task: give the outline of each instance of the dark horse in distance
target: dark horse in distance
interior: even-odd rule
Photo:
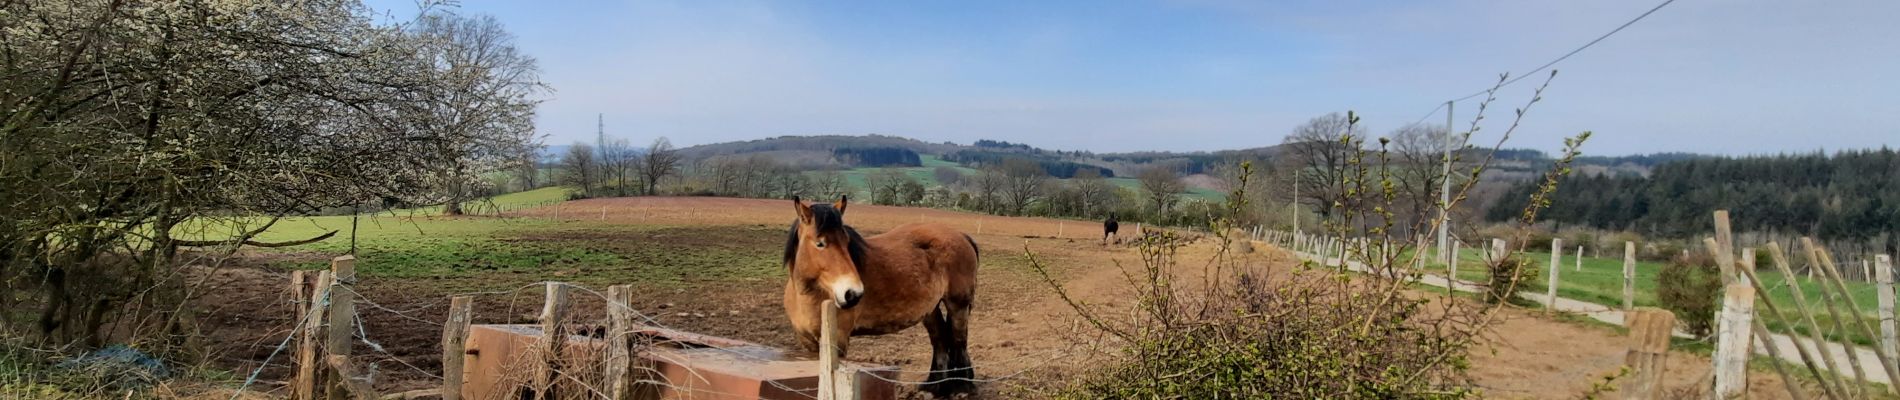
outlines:
[[[1117,234],[1119,228],[1119,224],[1117,218],[1114,214],[1110,214],[1104,222],[1104,242],[1111,242]]]
[[[933,348],[931,370],[922,389],[941,396],[972,390],[975,375],[966,349],[975,289],[979,250],[971,237],[939,223],[909,223],[875,236],[863,237],[841,220],[848,203],[844,197],[834,203],[808,205],[794,197],[797,220],[792,224],[784,251],[784,262],[790,273],[784,289],[784,307],[799,340],[808,350],[819,350],[822,310],[826,301],[833,301],[839,308],[834,336],[840,357],[846,351],[850,336],[890,334],[921,323],[927,331]]]

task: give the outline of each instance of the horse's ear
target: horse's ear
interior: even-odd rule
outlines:
[[[840,199],[833,203],[833,207],[839,214],[843,214],[848,204],[848,196],[841,195]]]
[[[794,203],[799,219],[802,223],[809,224],[813,222],[813,215],[810,207],[806,204],[798,197],[795,195],[792,199]]]

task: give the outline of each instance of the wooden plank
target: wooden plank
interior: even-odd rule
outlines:
[[[1754,323],[1755,289],[1748,284],[1736,282],[1725,287],[1716,329],[1716,349],[1713,355],[1716,399],[1740,398],[1747,390],[1747,362],[1751,348],[1751,335]]]
[[[567,311],[569,286],[560,282],[547,282],[544,306],[540,315],[542,336],[538,344],[537,354],[543,359],[535,364],[533,395],[534,400],[544,400],[556,397],[552,395],[555,375],[560,372],[561,354],[566,336],[561,325]]]
[[[297,360],[297,371],[292,381],[292,400],[314,400],[322,361],[319,350],[322,332],[323,319],[316,317],[326,313],[328,305],[327,296],[334,280],[333,271],[320,271],[312,287],[308,310],[303,311],[304,317],[299,320],[299,346]]]
[[[1675,316],[1670,311],[1646,307],[1632,310],[1627,313],[1627,325],[1630,331],[1630,344],[1626,354],[1626,365],[1630,368],[1629,381],[1622,389],[1623,399],[1638,400],[1649,400],[1660,399],[1664,388],[1664,375],[1670,337],[1675,325]]]
[[[445,323],[441,344],[442,348],[442,371],[443,383],[440,397],[444,400],[459,400],[462,390],[462,385],[466,378],[464,358],[466,353],[466,341],[472,317],[472,296],[463,295],[452,297],[448,316]]]
[[[608,330],[605,340],[605,359],[606,364],[603,378],[608,400],[623,400],[629,398],[633,386],[630,377],[630,369],[632,365],[633,323],[631,304],[632,300],[632,289],[630,285],[613,285],[608,288],[607,297]]]
[[[356,281],[355,258],[352,254],[332,258],[331,271],[334,277],[330,290],[330,301],[324,350],[326,355],[347,357],[352,354],[352,347],[354,340],[354,322],[355,314],[353,300],[356,294],[349,289]],[[347,398],[342,377],[335,373],[328,373],[325,386],[327,397],[332,400],[343,400]]]
[[[343,396],[347,390],[348,399],[363,400],[378,400],[379,396],[367,382],[355,379],[357,375],[356,370],[349,362],[349,357],[345,355],[329,355],[326,359],[330,367],[336,372],[340,382],[339,391],[330,392],[332,397]]]
[[[1630,310],[1635,309],[1633,305],[1635,292],[1634,285],[1635,285],[1636,247],[1633,241],[1626,241],[1623,265],[1623,306],[1624,310]]]
[[[1557,294],[1560,283],[1559,277],[1563,247],[1561,238],[1553,238],[1551,244],[1551,259],[1549,267],[1549,271],[1545,312],[1548,313],[1553,312],[1556,308],[1557,298]]]
[[[1802,316],[1808,328],[1810,349],[1819,354],[1818,358],[1826,369],[1831,372],[1823,382],[1828,383],[1822,386],[1835,398],[1847,396],[1843,375],[1839,373],[1841,364],[1837,363],[1833,356],[1833,352],[1828,350],[1820,325],[1814,317],[1814,313],[1808,304],[1801,288],[1786,256],[1778,243],[1771,243],[1769,253],[1788,285],[1797,313]],[[1799,348],[1800,340],[1791,334],[1791,338]]]
[[[838,400],[835,375],[838,367],[835,331],[837,308],[832,300],[827,300],[821,304],[821,318],[819,352],[819,374],[818,400]]]

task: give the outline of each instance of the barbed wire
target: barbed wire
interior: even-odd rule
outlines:
[[[296,337],[300,327],[310,323],[318,313],[312,312],[317,306],[313,304],[306,312],[304,317],[280,343],[259,365],[233,393],[231,400],[236,400],[250,385],[254,384],[264,368],[268,367],[272,359],[286,348],[291,341]],[[320,304],[327,307],[330,303],[331,297],[334,293],[331,288],[324,288]]]

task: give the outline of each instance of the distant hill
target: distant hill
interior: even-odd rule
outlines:
[[[806,169],[846,169],[870,167],[918,167],[937,161],[924,161],[930,158],[972,169],[1010,157],[1027,158],[1043,165],[1054,177],[1069,177],[1080,169],[1097,168],[1109,177],[1132,177],[1145,167],[1169,167],[1187,176],[1209,174],[1220,164],[1242,159],[1269,160],[1283,155],[1283,145],[1227,150],[1187,152],[1148,151],[1141,152],[1099,153],[1079,150],[1046,149],[1002,140],[979,140],[968,145],[949,142],[935,143],[895,136],[870,134],[854,136],[849,135],[788,136],[691,146],[680,150],[689,161],[717,157],[764,155],[783,163]],[[1648,176],[1655,167],[1665,163],[1706,158],[1710,156],[1687,153],[1657,153],[1644,155],[1579,157],[1572,165],[1583,175],[1626,176]],[[1506,180],[1521,180],[1537,176],[1553,161],[1547,153],[1533,149],[1508,148],[1499,150],[1489,176]],[[547,153],[558,155],[567,146],[548,146]]]

